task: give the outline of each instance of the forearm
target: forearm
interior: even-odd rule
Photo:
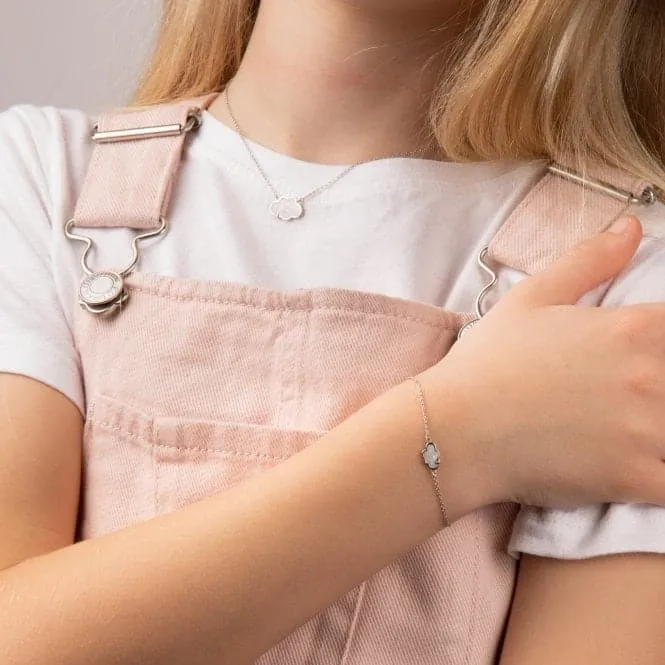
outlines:
[[[527,557],[522,560],[516,593],[500,664],[506,665],[588,665],[599,663],[606,665],[661,665],[665,660],[665,640],[662,635],[662,626],[665,619],[665,604],[662,599],[665,592],[665,556],[645,554],[625,554],[574,561],[565,561]]]
[[[279,466],[231,490],[173,513],[95,540],[85,542],[24,562],[0,575],[0,649],[4,661],[19,665],[44,661],[52,665],[139,663],[143,665],[208,664],[213,657],[235,664],[247,663],[370,575],[435,533],[441,525],[441,516],[428,473],[418,456],[422,442],[422,425],[412,384],[406,383],[383,395],[303,452]],[[448,488],[449,508],[453,519],[476,507],[478,500],[452,438],[440,441],[443,452],[442,483]],[[438,408],[436,419],[445,420],[445,408]]]

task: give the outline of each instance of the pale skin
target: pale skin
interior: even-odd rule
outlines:
[[[428,472],[413,460],[422,443],[422,422],[412,384],[396,386],[289,461],[242,485],[173,513],[102,538],[73,545],[80,480],[82,419],[76,408],[61,394],[26,378],[5,375],[0,380],[0,652],[7,663],[65,665],[137,663],[144,665],[208,665],[212,662],[250,663],[278,640],[367,577],[437,532],[442,522]],[[665,306],[653,305],[603,311],[570,307],[582,294],[624,269],[642,237],[638,222],[631,220],[623,234],[603,234],[583,245],[548,272],[520,284],[444,361],[420,375],[430,407],[432,430],[442,450],[441,481],[453,521],[483,505],[508,499],[556,506],[595,501],[645,501],[665,505],[665,415],[662,408],[665,398]],[[459,2],[375,0],[263,0],[258,26],[233,92],[237,114],[250,137],[279,151],[319,162],[347,163],[371,157],[408,152],[418,147],[427,77],[418,76],[427,53],[422,39],[412,49],[413,36],[461,8]],[[578,562],[561,562],[531,558],[523,560],[501,665],[661,664],[665,658],[665,642],[659,629],[665,619],[665,561],[659,556],[633,555]],[[549,363],[539,350],[545,345],[571,360],[566,367]],[[472,380],[483,367],[482,387]],[[222,105],[211,110],[225,121]]]

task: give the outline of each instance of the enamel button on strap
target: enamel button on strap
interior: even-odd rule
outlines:
[[[98,306],[107,305],[117,300],[122,294],[124,290],[124,283],[122,277],[116,273],[110,272],[102,272],[89,274],[82,280],[79,291],[80,300],[91,306]]]
[[[65,235],[70,239],[84,243],[85,247],[80,262],[85,275],[81,282],[78,293],[80,306],[91,314],[103,316],[109,316],[118,312],[129,299],[124,280],[138,265],[140,256],[139,249],[139,243],[143,240],[161,235],[167,230],[167,223],[165,218],[161,218],[159,228],[136,236],[132,242],[132,248],[133,254],[131,263],[124,269],[119,271],[93,271],[88,264],[88,255],[93,246],[93,242],[90,237],[77,234],[72,231],[75,225],[74,220],[69,220],[65,226]]]
[[[90,313],[100,315],[109,315],[118,311],[128,299],[128,295],[124,287],[124,280],[119,274],[112,272],[99,272],[86,275],[79,286],[79,303],[81,307]]]

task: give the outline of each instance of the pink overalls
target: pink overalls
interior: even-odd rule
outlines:
[[[176,509],[220,491],[293,455],[385,390],[438,362],[454,343],[461,326],[474,318],[471,314],[445,311],[431,305],[374,294],[326,288],[282,292],[234,283],[213,283],[130,272],[123,285],[112,276],[89,276],[81,295],[92,311],[104,309],[112,295],[122,305],[111,317],[79,310],[75,333],[84,371],[87,408],[79,539],[95,537]],[[262,665],[489,665],[495,661],[511,600],[516,564],[505,552],[516,509],[510,504],[487,507],[467,516],[371,578],[289,636],[257,661]],[[170,194],[187,136],[180,126],[196,127],[194,108],[204,108],[214,96],[99,119],[101,138],[119,140],[96,145],[70,232],[92,227],[131,227],[144,233],[157,230],[168,209]],[[586,188],[584,213],[580,213],[580,185],[553,174],[545,175],[503,226],[489,247],[488,259],[530,273],[542,269],[572,244],[612,223],[646,187],[616,172],[605,172],[602,179],[628,191],[624,199]],[[114,131],[167,125],[161,137],[114,136]]]

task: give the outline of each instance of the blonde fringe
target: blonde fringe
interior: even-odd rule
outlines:
[[[599,164],[613,166],[648,180],[665,191],[665,4],[658,0],[486,0],[482,16],[469,27],[432,100],[432,129],[446,156],[459,161],[518,159],[548,159],[586,173]],[[260,0],[166,0],[163,18],[154,54],[133,101],[135,105],[157,104],[221,90],[237,71],[254,24]]]

